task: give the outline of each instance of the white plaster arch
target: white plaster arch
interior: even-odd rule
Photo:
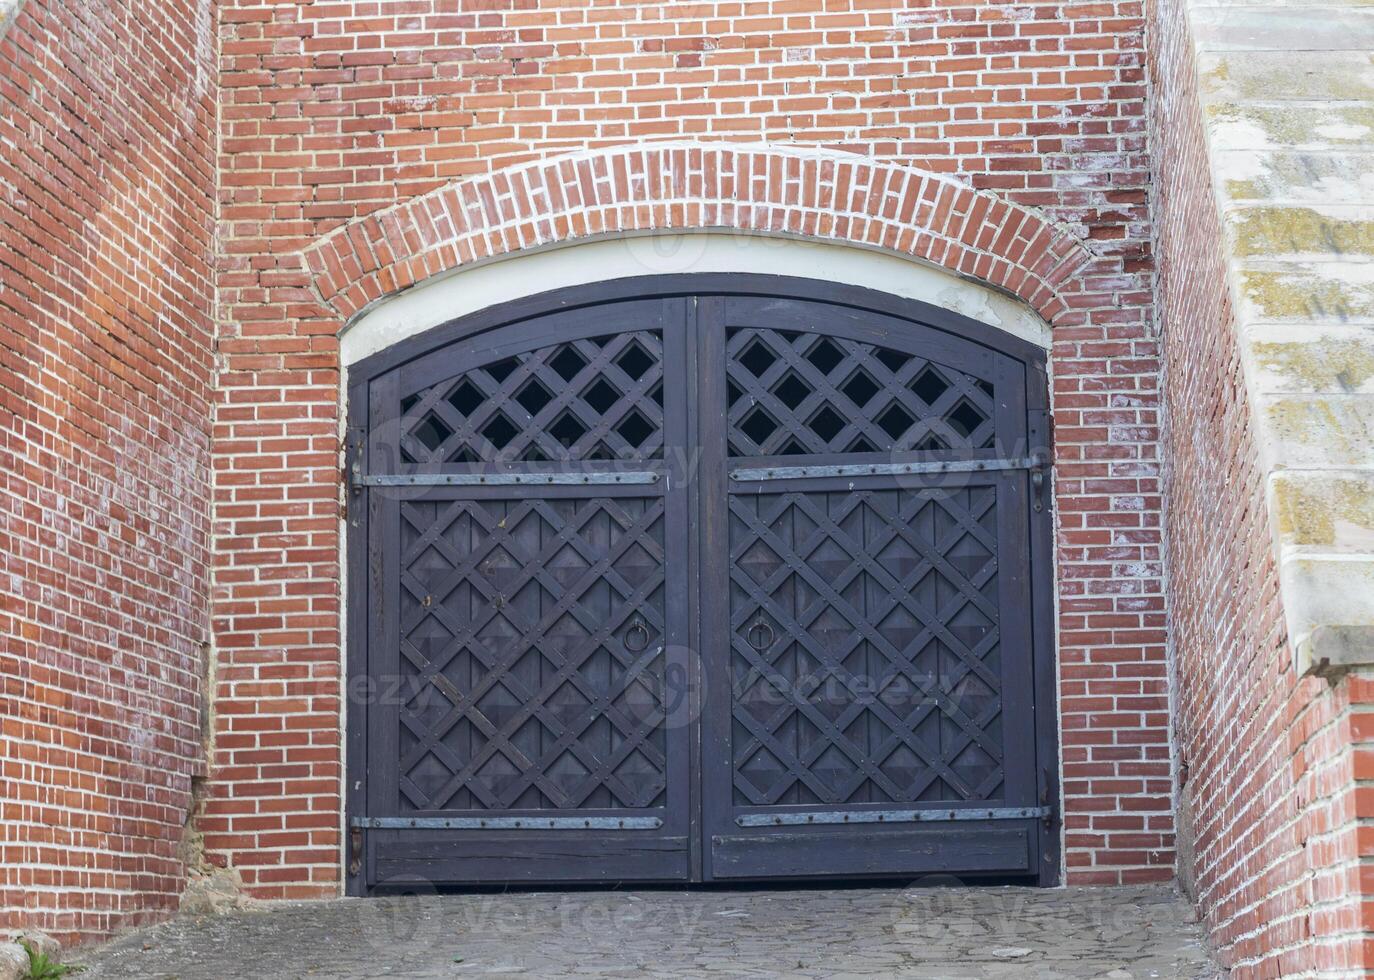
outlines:
[[[341,361],[345,368],[368,356],[450,320],[520,298],[565,287],[649,275],[726,272],[782,275],[863,287],[922,302],[972,318],[1047,350],[1050,345],[1050,326],[1019,300],[982,284],[928,264],[874,249],[799,238],[721,231],[625,235],[519,252],[436,276],[368,308],[341,331]]]

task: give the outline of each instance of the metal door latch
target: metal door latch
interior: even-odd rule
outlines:
[[[353,495],[360,495],[363,489],[362,472],[362,464],[364,433],[361,428],[351,428],[347,430],[345,441],[345,453],[346,481]]]
[[[640,653],[648,647],[651,637],[650,632],[642,619],[637,614],[629,627],[624,638],[623,644],[626,650],[632,653]],[[635,641],[631,643],[631,637],[638,637]]]
[[[1033,495],[1033,510],[1038,513],[1042,511],[1046,484],[1046,477],[1051,465],[1048,453],[1041,450],[1031,455],[1030,477]]]
[[[755,650],[761,652],[772,646],[776,636],[772,626],[763,617],[762,610],[746,634],[746,640]]]
[[[356,876],[361,872],[363,845],[363,837],[362,828],[356,826],[351,829],[350,838],[350,855],[349,872],[350,876]]]

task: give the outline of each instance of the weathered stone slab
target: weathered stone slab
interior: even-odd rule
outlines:
[[[1334,206],[1364,205],[1366,216],[1374,202],[1374,152],[1333,154],[1328,152],[1291,150],[1218,150],[1214,155],[1218,171],[1225,175],[1223,190],[1227,198],[1238,204],[1260,201],[1282,204],[1304,204],[1319,208]],[[1374,141],[1374,129],[1361,124],[1362,140]],[[1370,121],[1374,123],[1374,112],[1370,113]]]
[[[1199,53],[1200,92],[1204,99],[1215,102],[1238,103],[1250,101],[1277,102],[1319,101],[1324,102],[1366,102],[1374,100],[1374,56],[1367,51],[1333,51],[1329,52],[1248,50]]]
[[[1200,6],[1193,11],[1191,22],[1196,46],[1202,51],[1342,51],[1367,52],[1374,48],[1374,7],[1363,9],[1328,8],[1328,17],[1287,3],[1271,3],[1263,5]]]
[[[1269,324],[1254,325],[1246,333],[1251,383],[1255,392],[1270,393],[1330,392],[1374,394],[1374,324],[1335,325],[1331,324]]]
[[[1303,555],[1360,554],[1374,550],[1374,472],[1350,471],[1340,472],[1285,471],[1275,474],[1270,482],[1268,491],[1283,554],[1298,556]]]
[[[736,892],[724,891],[588,892],[426,896],[277,904],[205,918],[188,916],[128,935],[86,954],[83,978],[166,977],[195,980],[262,974],[356,980],[378,977],[451,977],[472,974],[670,978],[715,976],[800,977],[1043,977],[1088,978],[1104,976],[1206,978],[1216,977],[1190,907],[1169,887],[1067,888],[950,887],[947,879],[936,879],[942,886]]]
[[[1237,272],[1238,310],[1243,323],[1286,320],[1302,323],[1374,323],[1374,268],[1367,262],[1251,262]]]
[[[1356,468],[1369,466],[1374,436],[1374,399],[1362,396],[1312,393],[1308,394],[1258,395],[1257,402],[1267,438],[1261,452],[1268,457],[1275,468],[1302,469]]]
[[[1200,94],[1218,207],[1227,244],[1238,331],[1261,464],[1265,467],[1284,611],[1298,670],[1328,671],[1374,661],[1374,494],[1374,2],[1190,2],[1187,15],[1199,70]]]

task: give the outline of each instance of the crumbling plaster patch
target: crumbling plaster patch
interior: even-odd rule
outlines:
[[[1278,554],[1283,605],[1298,670],[1326,672],[1374,662],[1374,54],[1374,4],[1362,0],[1187,0],[1219,212],[1230,251],[1229,264],[1249,389]]]
[[[25,0],[0,0],[0,39],[2,39],[14,21]]]

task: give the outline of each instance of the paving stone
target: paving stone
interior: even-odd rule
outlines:
[[[727,891],[720,890],[429,895],[266,905],[205,916],[191,915],[132,933],[73,958],[87,966],[83,979],[134,977],[165,980],[217,980],[258,977],[360,980],[376,977],[441,978],[501,975],[679,978],[701,976],[843,978],[863,977],[962,978],[1217,978],[1198,928],[1186,903],[1168,888],[1061,889],[872,887],[844,889]]]
[[[28,975],[30,963],[28,953],[16,942],[0,942],[0,980],[21,980]]]

